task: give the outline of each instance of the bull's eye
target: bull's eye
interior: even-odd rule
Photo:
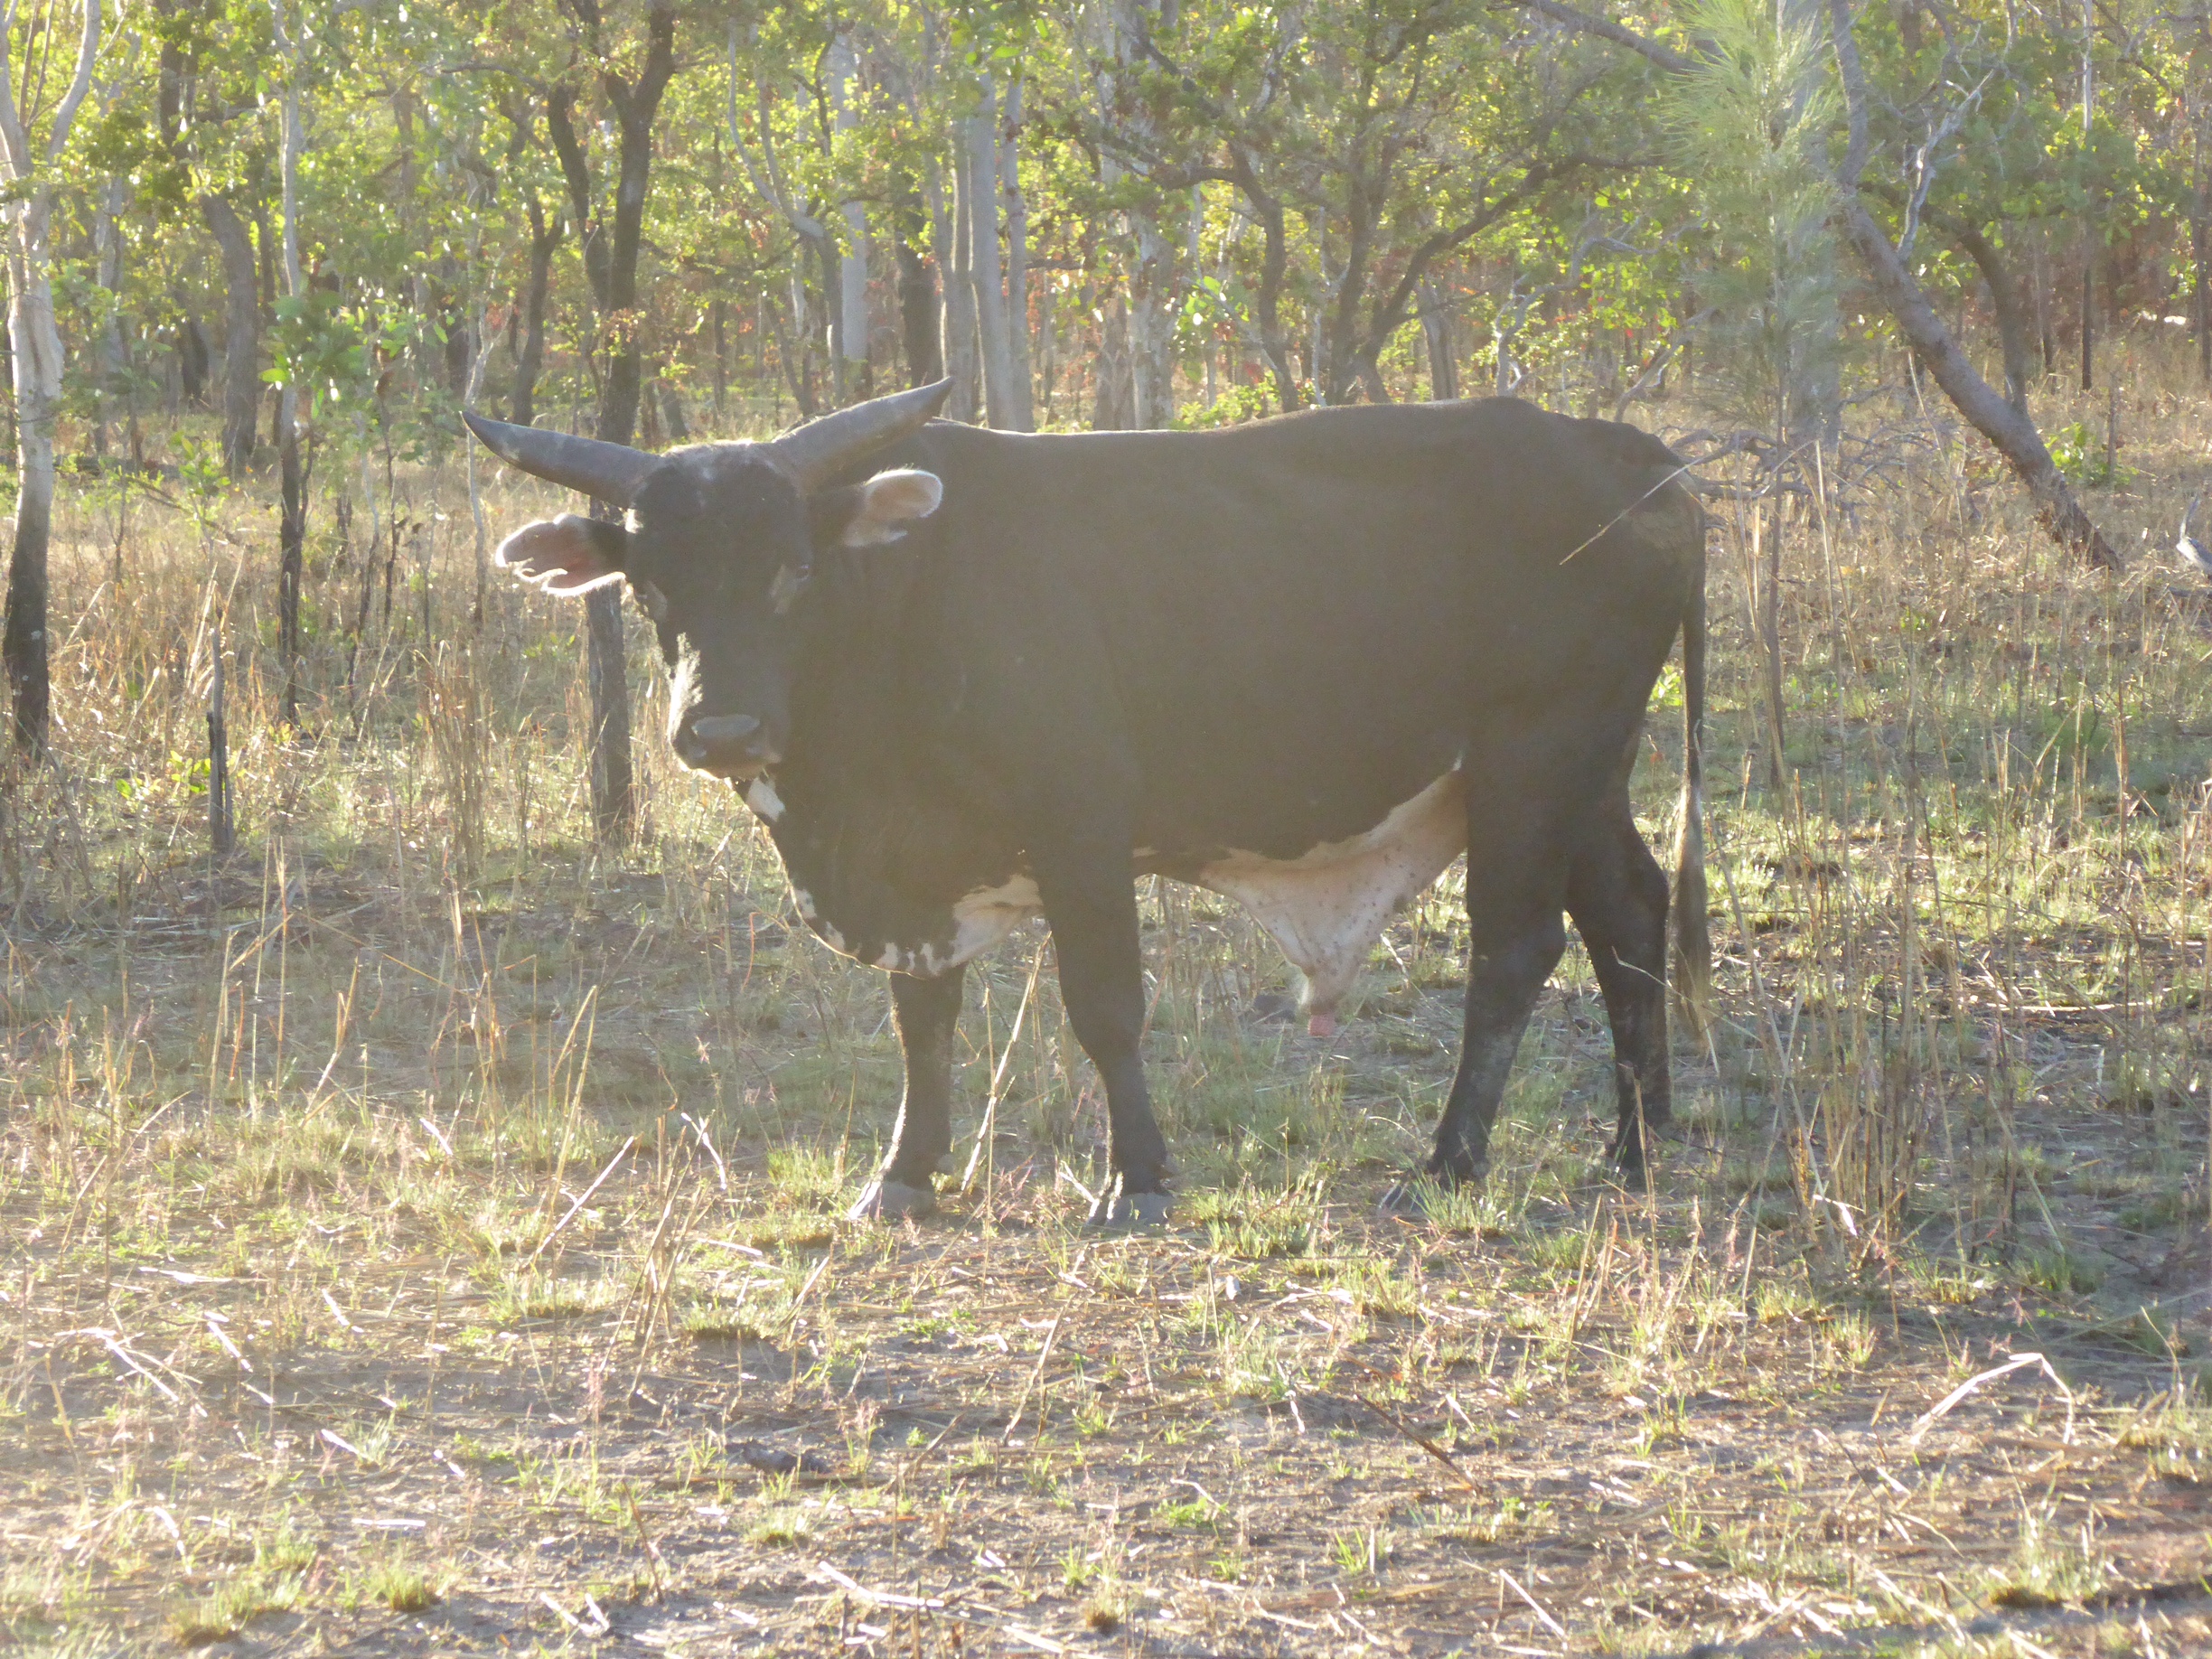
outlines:
[[[780,568],[771,586],[770,596],[774,614],[779,616],[787,614],[803,589],[808,578],[805,571],[785,565]]]

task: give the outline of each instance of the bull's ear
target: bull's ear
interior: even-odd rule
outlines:
[[[629,534],[621,527],[568,513],[553,520],[535,521],[513,532],[497,548],[496,564],[513,572],[518,580],[539,586],[544,592],[558,596],[576,596],[623,578]]]
[[[908,522],[934,513],[942,498],[942,485],[936,474],[922,470],[898,469],[879,473],[852,491],[851,515],[847,520],[839,540],[847,547],[874,546],[896,541],[904,535]]]

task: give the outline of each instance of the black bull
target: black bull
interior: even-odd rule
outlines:
[[[1477,1180],[1514,1053],[1573,918],[1592,959],[1613,1028],[1619,1097],[1613,1158],[1640,1179],[1646,1131],[1670,1119],[1665,969],[1669,884],[1634,825],[1627,786],[1649,697],[1679,632],[1684,640],[1685,761],[1675,930],[1681,989],[1697,1004],[1708,958],[1699,830],[1698,730],[1703,694],[1703,518],[1663,443],[1624,424],[1561,417],[1514,400],[1325,409],[1214,432],[1020,436],[932,421],[944,384],[858,406],[769,443],[705,445],[661,455],[470,417],[477,436],[512,464],[631,509],[627,527],[566,515],[515,531],[499,555],[523,579],[567,595],[626,578],[653,619],[673,677],[670,739],[684,764],[739,783],[781,852],[801,914],[832,948],[889,970],[906,1078],[890,1153],[856,1214],[922,1213],[950,1148],[951,1058],[966,961],[1040,911],[1051,924],[1068,1019],[1107,1088],[1112,1181],[1096,1222],[1160,1220],[1172,1172],[1139,1057],[1145,1008],[1133,876],[1158,872],[1242,901],[1306,975],[1305,1009],[1320,1030],[1393,909],[1427,886],[1464,848],[1470,937],[1463,1049],[1426,1172],[1443,1185]]]

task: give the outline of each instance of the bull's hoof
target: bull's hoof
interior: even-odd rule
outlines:
[[[1088,1230],[1095,1232],[1129,1233],[1159,1229],[1168,1224],[1173,1197],[1165,1192],[1113,1193],[1097,1201],[1085,1223]]]
[[[1308,1032],[1310,1037],[1326,1039],[1335,1036],[1338,1028],[1336,1017],[1333,1010],[1315,1010],[1308,1015]]]
[[[1429,1183],[1410,1180],[1401,1180],[1392,1184],[1384,1193],[1375,1207],[1379,1217],[1417,1221],[1426,1219],[1429,1209],[1429,1195],[1421,1189]]]
[[[874,1180],[848,1212],[848,1219],[858,1222],[873,1221],[894,1221],[906,1217],[920,1218],[934,1214],[937,1205],[934,1193],[927,1186],[914,1186],[888,1177]]]

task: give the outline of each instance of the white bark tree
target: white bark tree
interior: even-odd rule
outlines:
[[[755,81],[755,118],[761,153],[756,160],[739,120],[739,102],[741,26],[733,17],[727,32],[727,123],[732,146],[757,193],[776,210],[805,248],[826,286],[838,281],[838,263],[830,231],[820,219],[804,211],[787,182],[777,157],[771,127],[766,83]],[[805,335],[812,329],[800,261],[794,261],[791,276],[793,327]],[[794,366],[793,389],[801,399],[802,414],[812,415],[804,362]]]
[[[864,205],[857,200],[848,200],[839,208],[845,228],[844,244],[839,258],[834,336],[831,344],[839,403],[866,393],[869,356],[869,325],[867,291],[868,228]],[[825,63],[834,135],[841,138],[859,125],[853,83],[858,73],[859,58],[848,34],[841,33],[833,38]]]
[[[998,226],[998,168],[996,91],[987,75],[981,78],[977,112],[956,122],[961,172],[961,194],[970,205],[966,217],[970,243],[968,272],[975,292],[977,325],[988,424],[996,429],[1026,430],[1026,399],[1017,398],[1014,357],[1005,296]]]
[[[126,196],[126,182],[120,177],[112,177],[100,185],[93,215],[94,279],[103,297],[97,331],[98,376],[96,390],[97,414],[92,440],[96,455],[106,455],[113,401],[123,386],[128,363],[120,311],[123,244],[121,220]]]
[[[972,422],[979,408],[976,295],[970,271],[973,189],[956,122],[949,197],[940,167],[933,161],[926,183],[933,229],[933,246],[942,276],[941,357],[946,375],[954,382],[943,415],[951,421]]]
[[[1010,412],[1016,430],[1035,431],[1034,385],[1030,361],[1027,268],[1027,207],[1019,175],[1018,136],[1022,119],[1023,82],[1018,72],[1010,80],[1000,109],[998,150],[998,182],[1003,202],[1007,242],[1006,304],[1012,368]]]
[[[1135,256],[1128,276],[1127,341],[1131,392],[1130,425],[1139,429],[1165,427],[1174,417],[1172,333],[1176,273],[1173,246],[1150,207],[1129,211]],[[1163,14],[1162,0],[1114,0],[1109,20],[1111,68],[1105,75],[1101,100],[1106,119],[1121,124],[1134,137],[1133,150],[1143,154],[1156,147],[1156,124],[1143,93],[1152,30]],[[1133,169],[1109,156],[1106,163],[1107,183]]]
[[[90,84],[101,35],[102,0],[84,0],[76,72],[42,140],[26,131],[14,94],[12,38],[18,12],[11,1],[0,16],[0,162],[13,197],[5,213],[18,446],[18,492],[0,654],[9,685],[14,743],[23,751],[42,752],[48,737],[51,706],[47,632],[49,548],[55,481],[54,426],[61,406],[63,362],[51,284],[52,164],[61,155]]]
[[[302,455],[298,388],[288,380],[281,389],[278,413],[280,492],[279,643],[285,678],[281,715],[286,726],[297,726],[302,650],[301,621],[307,479]],[[300,259],[297,219],[297,172],[304,144],[299,84],[303,69],[300,44],[290,29],[284,0],[269,0],[274,33],[286,71],[281,104],[282,271],[286,295],[295,306],[305,301],[305,288]]]

